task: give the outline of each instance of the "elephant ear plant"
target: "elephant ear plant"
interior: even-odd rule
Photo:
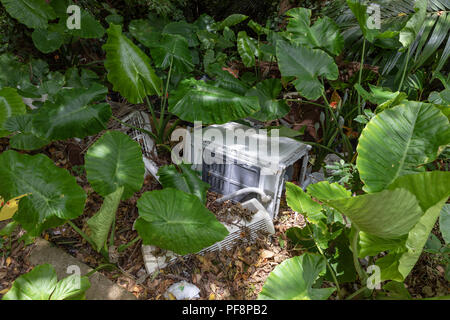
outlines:
[[[359,140],[357,165],[366,193],[354,196],[341,185],[324,181],[308,186],[306,192],[291,183],[287,184],[287,202],[292,209],[307,216],[308,224],[304,229],[294,228],[288,231],[288,237],[311,252],[289,260],[277,267],[270,275],[259,298],[277,298],[279,290],[290,290],[287,297],[293,299],[304,299],[316,297],[309,286],[321,275],[321,279],[334,281],[339,299],[344,297],[339,285],[352,279],[340,279],[341,273],[349,275],[357,273],[361,288],[346,298],[351,298],[359,294],[371,295],[376,284],[363,268],[359,259],[365,259],[371,268],[379,268],[381,281],[394,281],[392,285],[385,285],[386,290],[404,281],[419,258],[430,234],[450,194],[450,173],[442,171],[425,171],[425,164],[434,161],[450,141],[450,127],[448,118],[432,104],[406,101],[399,105],[379,113],[368,123]],[[315,267],[314,279],[303,271]],[[296,286],[289,278],[293,272],[297,275]],[[318,298],[326,298],[332,293],[329,291]],[[327,267],[328,278],[324,270],[325,263]]]

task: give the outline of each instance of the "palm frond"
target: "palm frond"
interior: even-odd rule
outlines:
[[[433,72],[438,72],[443,69],[446,64],[450,54],[450,39],[449,35],[450,25],[450,0],[428,0],[427,15],[422,27],[414,43],[412,44],[410,52],[410,61],[408,65],[408,73],[413,72],[426,64],[431,65]],[[345,0],[336,0],[325,7],[322,13],[333,19],[340,27],[346,43],[346,48],[350,48],[347,52],[349,59],[359,59],[360,50],[362,43],[362,33],[356,19],[347,5]],[[393,24],[401,25],[406,23],[410,17],[414,12],[414,1],[408,0],[375,0],[370,2],[380,5],[381,23],[381,31],[387,30]],[[391,50],[386,53],[386,50],[375,50],[376,56],[369,57],[375,59],[380,67],[381,73],[385,75],[401,70],[406,60],[407,51]]]

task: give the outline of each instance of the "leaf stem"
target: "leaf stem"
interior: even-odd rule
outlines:
[[[363,270],[362,269],[358,259],[358,239],[360,230],[359,229],[356,225],[352,224],[352,228],[354,229],[354,233],[352,238],[351,239],[351,247],[353,256],[353,260],[355,268],[357,272],[362,283],[366,282],[367,278],[367,276]]]
[[[128,248],[132,246],[140,240],[142,239],[140,238],[142,237],[138,236],[137,237],[126,244],[121,245],[118,247],[118,251],[119,253],[124,251]]]
[[[67,220],[67,223],[78,233],[94,248],[96,248],[96,246],[92,239],[85,233],[72,222],[73,221]]]
[[[346,297],[345,301],[346,300],[350,300],[367,290],[367,288],[368,287],[364,286],[362,287],[350,295],[351,296]]]
[[[358,79],[358,83],[361,87],[362,78],[362,74],[364,67],[364,63],[366,44],[366,40],[364,37],[363,41],[363,45],[361,57],[359,75]],[[361,101],[361,96],[358,91],[358,115],[360,115],[362,114]]]
[[[411,45],[408,49],[407,54],[405,65],[403,70],[402,77],[400,82],[399,87],[397,91],[401,91],[403,86],[404,81],[406,74],[407,69],[409,62],[410,57]]]
[[[338,296],[341,300],[343,298],[342,295],[342,293],[340,289],[339,283],[336,276],[335,272],[331,265],[329,264],[328,260],[323,252],[321,248],[316,241],[314,237],[311,237],[313,240],[319,252],[322,256],[323,257],[330,272],[337,289]],[[309,224],[307,224],[308,229],[311,235],[313,234],[311,229],[309,226]]]

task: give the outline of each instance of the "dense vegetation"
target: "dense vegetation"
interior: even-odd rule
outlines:
[[[280,129],[280,134],[311,145],[310,166],[314,172],[322,170],[327,176],[325,181],[309,185],[305,190],[290,182],[286,183],[286,200],[292,210],[307,217],[307,226],[291,228],[285,232],[291,243],[302,248],[302,254],[282,262],[269,276],[258,298],[265,299],[391,298],[410,299],[403,284],[424,250],[438,256],[445,269],[445,278],[450,281],[449,251],[450,225],[449,197],[450,87],[448,60],[450,53],[450,8],[447,0],[377,0],[370,4],[359,0],[319,1],[283,1],[279,4],[272,1],[238,1],[131,0],[102,2],[62,0],[0,0],[0,137],[5,138],[6,149],[0,155],[0,220],[13,219],[1,232],[7,237],[17,228],[25,229],[28,243],[48,229],[69,223],[109,263],[117,210],[121,202],[129,199],[143,188],[145,169],[140,145],[124,133],[107,129],[111,121],[126,125],[114,115],[111,104],[121,102],[147,108],[153,129],[135,128],[155,140],[157,153],[168,156],[174,145],[169,136],[176,129],[200,120],[205,126],[235,121]],[[163,189],[144,192],[137,202],[139,216],[134,225],[140,237],[118,249],[123,250],[139,241],[181,254],[195,253],[225,238],[229,232],[205,206],[208,187],[188,165],[161,166],[159,173]],[[83,168],[92,189],[104,199],[101,209],[87,221],[87,234],[72,222],[83,214],[87,196],[71,173],[57,165],[41,151],[55,141],[78,141],[101,133],[101,137],[86,150]],[[48,292],[35,292],[31,299],[56,299],[81,298],[90,285],[84,276],[81,288],[72,289],[74,279],[70,277],[58,282],[52,266],[44,265],[19,278],[4,299],[19,299],[29,289],[20,284],[48,274]],[[81,7],[80,29],[69,29],[66,23],[74,17],[66,9],[74,3]],[[323,161],[331,153],[342,160],[328,165]],[[357,289],[349,293],[341,289],[347,283],[355,284]],[[377,279],[371,276],[374,267],[380,272]],[[298,119],[298,114],[307,111],[307,116]]]

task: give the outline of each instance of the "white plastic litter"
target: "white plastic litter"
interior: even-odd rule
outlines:
[[[164,298],[168,299],[170,298],[169,294],[171,294],[178,300],[190,300],[194,299],[199,298],[200,289],[194,285],[185,281],[181,281],[170,286],[164,294]]]
[[[146,175],[150,174],[156,178],[159,182],[159,177],[157,176],[158,168],[155,162],[150,159],[151,155],[157,156],[157,153],[154,142],[148,135],[137,130],[131,129],[129,134],[132,139],[138,142],[142,146],[143,158],[146,170]],[[131,125],[135,127],[144,129],[151,132],[151,128],[150,121],[148,114],[142,111],[136,111],[131,113],[126,117],[122,121]],[[124,130],[128,127],[123,126]]]

